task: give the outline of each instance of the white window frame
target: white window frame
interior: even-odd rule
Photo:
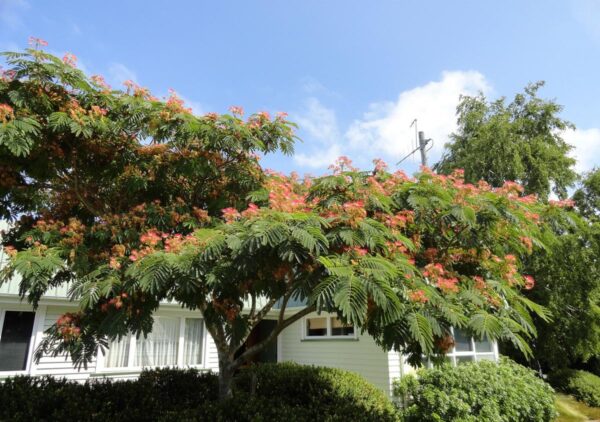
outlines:
[[[307,316],[302,319],[301,330],[301,339],[304,340],[316,341],[331,340],[358,340],[358,333],[355,325],[352,335],[332,335],[332,326],[331,322],[332,318],[337,318],[337,316],[333,314],[319,314],[317,315],[313,315]],[[321,318],[326,318],[326,335],[322,336],[312,336],[308,334],[307,321],[311,319],[318,319]]]
[[[134,366],[138,339],[136,335],[132,334],[128,334],[129,340],[129,352],[127,365],[122,367],[107,367],[105,363],[105,355],[99,350],[97,358],[97,373],[135,373],[140,372],[146,368],[152,369],[157,368],[165,368],[170,367],[203,369],[207,368],[207,331],[204,319],[198,316],[183,316],[168,314],[155,315],[155,318],[175,318],[179,319],[179,330],[178,347],[176,361],[175,365],[147,366]],[[202,319],[202,347],[201,352],[202,360],[200,364],[190,365],[184,363],[185,329],[185,321],[188,319]],[[105,353],[109,352],[107,349]]]
[[[0,342],[1,340],[5,317],[6,312],[29,312],[34,314],[33,324],[26,358],[26,366],[24,370],[10,371],[4,371],[0,370],[0,377],[4,377],[16,375],[23,375],[30,374],[32,370],[32,359],[36,344],[36,337],[39,330],[40,318],[40,313],[32,310],[17,306],[9,306],[3,307],[0,308]],[[41,323],[43,328],[43,320]]]
[[[472,362],[477,362],[483,360],[491,360],[480,358],[483,357],[489,357],[493,358],[493,361],[497,362],[499,359],[498,343],[496,341],[488,340],[492,346],[492,350],[489,352],[478,352],[476,348],[476,342],[474,338],[470,336],[471,348],[473,350],[467,351],[456,351],[456,345],[453,346],[451,351],[445,354],[444,358],[446,358],[450,362],[452,366],[457,366],[458,364],[457,358],[462,357],[473,357]],[[433,365],[431,359],[427,359],[427,362],[425,364],[426,367],[432,367]],[[454,327],[451,327],[451,334],[454,338]]]

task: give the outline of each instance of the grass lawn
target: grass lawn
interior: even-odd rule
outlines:
[[[560,415],[556,421],[557,422],[570,422],[591,421],[600,420],[600,408],[587,407],[585,404],[577,401],[572,397],[564,394],[557,394],[556,403],[558,411]]]

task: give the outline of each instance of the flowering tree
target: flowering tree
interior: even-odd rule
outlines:
[[[462,327],[478,337],[507,339],[528,354],[527,339],[535,333],[529,312],[545,317],[545,311],[519,293],[533,285],[533,279],[519,272],[520,259],[543,241],[545,218],[560,211],[557,205],[543,206],[512,182],[494,190],[486,183],[464,184],[460,171],[443,177],[424,169],[414,180],[399,172],[391,173],[377,160],[373,172],[362,172],[341,158],[328,176],[314,179],[262,172],[254,152],[291,151],[294,134],[283,114],[274,119],[262,112],[243,121],[241,108],[233,108],[233,115],[194,117],[174,94],[165,102],[155,99],[147,90],[127,82],[127,92],[110,90],[99,77],[89,79],[74,67],[73,56],[61,60],[33,48],[24,52],[6,54],[11,67],[0,79],[0,213],[14,222],[3,242],[11,258],[4,271],[4,280],[18,274],[22,277],[21,294],[35,305],[47,289],[69,281],[71,297],[79,302],[79,311],[63,315],[49,330],[36,355],[68,352],[76,364],[84,365],[112,341],[132,332],[143,336],[152,329],[153,314],[161,302],[169,299],[201,314],[219,352],[220,397],[230,396],[233,372],[260,351],[284,329],[310,312],[329,311],[373,336],[383,347],[404,350],[416,363],[423,354],[443,354],[451,345],[450,326]],[[275,313],[276,325],[268,338],[244,349],[244,342],[260,321]],[[291,298],[306,304],[294,312],[286,311]]]

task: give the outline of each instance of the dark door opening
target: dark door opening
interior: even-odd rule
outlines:
[[[236,358],[238,356],[250,347],[255,345],[267,338],[276,326],[277,322],[270,320],[263,320],[253,329],[245,343],[236,354]],[[277,339],[275,339],[270,343],[259,353],[250,359],[250,363],[256,363],[277,362]]]

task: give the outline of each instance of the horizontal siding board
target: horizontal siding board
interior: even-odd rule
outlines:
[[[378,346],[370,336],[366,334],[358,336],[358,340],[302,340],[301,331],[304,320],[300,320],[284,330],[280,335],[281,339],[279,343],[282,349],[280,353],[281,361],[290,361],[302,364],[332,367],[343,369],[358,373],[389,395],[390,389],[390,380],[388,354]]]

